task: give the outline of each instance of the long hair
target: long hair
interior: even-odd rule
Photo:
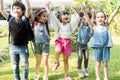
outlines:
[[[34,20],[33,24],[34,24],[34,22],[38,22],[38,16],[41,16],[43,12],[47,12],[45,8],[41,8],[39,9],[35,12],[35,16]],[[48,26],[49,28],[48,23],[48,21],[45,22],[47,23],[45,23],[48,34],[50,37],[50,32]],[[32,27],[33,26],[35,25],[32,25]]]

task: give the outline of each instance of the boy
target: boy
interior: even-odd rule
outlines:
[[[12,22],[9,24],[10,33],[11,37],[10,38],[10,56],[13,70],[14,78],[14,80],[20,80],[19,64],[19,62],[22,64],[20,64],[23,70],[23,80],[28,80],[28,60],[29,54],[27,45],[28,43],[27,37],[26,39],[27,33],[26,26],[27,26],[23,19],[21,18],[24,16],[26,20],[29,20],[31,14],[30,5],[28,0],[24,0],[25,2],[25,7],[21,2],[17,1],[14,3],[13,3],[12,7],[12,11],[13,15],[10,14],[5,11],[3,4],[3,0],[0,0],[0,11],[1,13],[5,18],[8,22]],[[14,18],[11,21],[11,19],[13,16]]]

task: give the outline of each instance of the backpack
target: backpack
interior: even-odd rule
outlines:
[[[26,27],[25,25],[25,28],[27,32],[27,36],[26,39],[27,37],[27,42],[33,40],[34,38],[34,36],[31,25],[30,24],[29,20],[26,19],[24,15],[22,18],[22,19],[25,23]],[[13,17],[10,17],[9,22],[9,26],[15,17],[11,16]],[[10,37],[11,33],[10,26],[9,27],[9,38],[8,36],[9,40],[9,44],[10,42]],[[21,44],[17,41],[15,41],[15,44]],[[21,30],[16,29],[17,31],[15,32],[18,33],[16,32]],[[21,32],[22,32],[23,31],[21,31]],[[19,43],[16,43],[17,42]],[[15,30],[14,30],[14,31],[15,31]]]

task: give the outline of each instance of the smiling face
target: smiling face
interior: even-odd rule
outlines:
[[[88,22],[85,16],[83,16],[82,21],[83,24],[87,26],[88,24]]]
[[[103,25],[104,23],[106,18],[104,12],[97,12],[96,17],[96,24],[99,25]]]
[[[47,19],[48,21],[48,16],[47,12],[42,12],[38,17],[38,21],[42,23],[46,23]]]
[[[23,11],[22,11],[21,7],[17,6],[13,6],[12,11],[13,11],[13,15],[17,18],[19,18],[23,15]]]

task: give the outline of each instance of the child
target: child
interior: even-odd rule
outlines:
[[[14,77],[14,80],[20,80],[19,64],[20,61],[21,65],[21,66],[23,70],[23,80],[28,80],[28,65],[29,67],[28,59],[29,55],[28,48],[27,43],[28,45],[27,36],[26,38],[27,34],[26,26],[27,26],[24,21],[26,19],[27,20],[29,20],[31,13],[30,5],[28,0],[23,0],[25,1],[25,5],[18,1],[14,3],[13,2],[12,9],[13,16],[7,12],[5,11],[3,3],[3,0],[0,0],[0,10],[1,14],[5,17],[5,19],[9,22],[12,16],[13,17],[14,15],[14,20],[13,18],[10,25],[9,23],[10,32],[11,36],[10,49],[10,56],[12,64]],[[25,18],[23,21],[22,17],[24,16]]]
[[[108,62],[110,58],[110,49],[113,45],[112,42],[108,29],[108,27],[111,22],[113,18],[116,14],[118,11],[120,7],[120,4],[110,16],[107,21],[106,16],[104,12],[102,11],[97,12],[96,15],[95,19],[96,23],[97,24],[92,23],[87,14],[85,9],[85,5],[83,8],[85,15],[90,26],[94,31],[93,38],[91,44],[92,49],[93,47],[94,53],[94,57],[96,62],[95,66],[96,76],[96,80],[100,80],[100,71],[101,61],[103,61],[104,71],[104,80],[108,80]]]
[[[70,56],[72,51],[71,42],[71,35],[72,33],[76,28],[78,24],[79,20],[79,16],[75,9],[73,8],[72,10],[74,11],[74,15],[72,17],[70,22],[69,23],[68,12],[65,10],[61,11],[58,15],[58,20],[56,16],[54,16],[56,15],[52,13],[49,8],[49,4],[47,4],[47,10],[49,14],[50,12],[50,16],[49,16],[51,23],[55,29],[56,35],[57,39],[56,37],[55,44],[55,61],[56,59],[54,66],[53,65],[52,70],[55,71],[58,67],[60,64],[59,60],[61,53],[63,54],[64,70],[65,76],[65,80],[73,80],[73,78],[71,78],[68,74],[69,65],[68,61],[69,57]]]
[[[89,74],[87,70],[88,66],[89,54],[89,52],[87,44],[89,42],[91,35],[91,30],[89,26],[85,16],[83,12],[80,12],[79,14],[81,18],[82,16],[82,19],[80,19],[79,28],[77,39],[78,43],[77,41],[77,48],[78,62],[78,68],[77,66],[78,70],[78,73],[81,78],[86,77],[84,76],[89,76]],[[81,68],[83,56],[84,56],[84,73],[81,69]],[[90,19],[91,17],[92,16],[90,12],[87,13],[89,16]]]
[[[39,80],[39,75],[41,60],[41,58],[43,58],[44,68],[44,73],[43,80],[48,80],[48,58],[50,50],[50,43],[49,36],[48,21],[48,16],[47,12],[45,8],[40,8],[37,12],[36,10],[34,21],[32,22],[33,24],[34,38],[34,44],[36,59],[36,73],[34,79],[35,80]]]

